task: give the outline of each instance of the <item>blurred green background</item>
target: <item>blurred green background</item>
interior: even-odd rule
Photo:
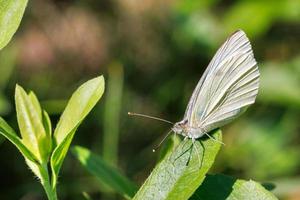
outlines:
[[[30,0],[20,27],[9,45],[0,52],[0,115],[9,121],[17,130],[13,97],[16,82],[35,92],[55,123],[73,90],[83,82],[100,74],[104,74],[107,82],[105,96],[88,117],[79,129],[73,143],[85,146],[104,157],[104,159],[121,169],[125,174],[139,184],[148,176],[158,157],[158,153],[152,153],[151,149],[161,140],[171,126],[145,119],[127,117],[127,111],[139,112],[161,117],[173,121],[179,121],[183,116],[189,98],[200,77],[219,46],[233,32],[238,29],[243,29],[250,39],[261,74],[261,81],[259,95],[256,103],[241,117],[223,128],[225,145],[218,156],[211,173],[223,173],[234,177],[274,183],[277,187],[272,191],[283,200],[300,200],[300,0],[269,1],[249,0],[184,0],[105,0],[101,1],[83,0]],[[0,199],[13,199],[32,200],[45,199],[41,186],[33,179],[33,175],[27,168],[22,157],[13,145],[1,138],[0,154],[1,176]],[[63,166],[58,189],[60,199],[83,199],[82,192],[87,192],[95,199],[121,199],[87,173],[70,153]]]

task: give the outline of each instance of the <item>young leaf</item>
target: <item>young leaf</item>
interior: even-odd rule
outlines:
[[[54,133],[55,141],[58,146],[77,125],[82,121],[95,105],[101,97],[104,91],[104,80],[103,76],[101,76],[90,80],[83,84],[74,92],[67,105],[59,121]]]
[[[35,163],[38,163],[38,160],[35,155],[31,152],[30,151],[22,142],[22,141],[17,135],[13,129],[6,123],[4,119],[0,117],[0,134],[7,138],[7,139],[15,145],[25,158]]]
[[[44,127],[47,134],[51,137],[52,133],[52,126],[50,118],[48,114],[44,109],[43,112],[43,116],[42,118]]]
[[[101,76],[88,81],[82,85],[74,92],[67,105],[62,115],[54,132],[54,142],[55,148],[51,157],[51,162],[52,176],[53,186],[56,186],[57,178],[60,168],[68,150],[70,144],[75,133],[77,128],[86,116],[91,110],[95,105],[101,97],[104,91],[104,80],[103,76]]]
[[[217,154],[220,148],[221,144],[210,139],[202,140],[196,140],[193,145],[192,140],[188,139],[181,142],[172,153],[163,158],[155,168],[140,189],[133,199],[136,200],[153,200],[151,199],[160,200],[184,200],[189,198],[203,181],[205,177],[205,175],[212,165]],[[212,136],[221,142],[221,130],[213,132]]]
[[[35,108],[36,112],[37,112],[39,117],[40,117],[41,120],[42,118],[42,110],[39,102],[37,97],[33,91],[30,91],[28,95],[30,99],[32,104]]]
[[[41,110],[37,99],[34,95],[28,96],[24,90],[21,86],[16,85],[15,98],[17,117],[19,127],[22,137],[23,143],[29,150],[35,154],[39,161],[43,162],[48,160],[48,158],[51,146],[51,138],[46,132],[43,126],[41,116]]]
[[[268,191],[262,186],[260,184],[253,181],[238,180],[228,176],[217,174],[219,175],[207,175],[207,176],[202,184],[196,191],[190,199],[191,200],[207,199],[222,200],[226,199],[227,200],[251,199],[256,200],[256,199],[273,200],[277,199],[272,193]]]
[[[21,20],[28,1],[29,0],[0,0],[0,49],[7,45],[8,41],[9,42],[13,35],[16,31],[19,25]]]
[[[50,162],[52,174],[52,187],[56,187],[58,175],[62,164],[65,157],[68,151],[68,149],[71,143],[75,133],[78,126],[76,126],[68,135],[53,151]]]
[[[97,177],[100,181],[119,193],[124,197],[129,200],[135,193],[137,189],[137,188],[134,183],[133,183],[120,173],[118,170],[111,166],[107,163],[99,156],[91,152],[87,149],[79,146],[77,146],[71,149],[73,154],[86,169],[87,170],[92,174]]]
[[[33,162],[25,158],[25,161],[29,168],[39,179],[41,182],[43,179],[42,174],[40,170],[40,164],[39,164],[35,162]]]

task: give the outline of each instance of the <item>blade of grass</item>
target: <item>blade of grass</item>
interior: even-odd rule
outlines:
[[[122,99],[123,77],[123,66],[118,63],[114,63],[109,66],[108,70],[107,93],[105,102],[104,121],[103,145],[103,159],[110,164],[117,167],[118,153],[119,128],[119,124],[121,105]]]
[[[99,156],[93,153],[87,149],[79,146],[76,146],[72,148],[72,152],[73,154],[85,168],[88,171],[93,175],[97,177],[99,181],[117,192],[127,199],[130,199],[135,193],[137,188],[134,183],[132,183],[129,179],[124,176],[116,169],[112,166],[107,163]]]
[[[119,130],[120,113],[122,102],[123,75],[123,66],[120,64],[115,62],[110,64],[108,68],[108,73],[107,86],[106,93],[107,93],[105,101],[104,119],[103,140],[103,158],[105,161],[113,166],[117,166],[118,158],[118,152]],[[104,192],[103,197],[104,199],[111,200],[116,199],[113,191],[109,188],[104,185],[102,187]]]

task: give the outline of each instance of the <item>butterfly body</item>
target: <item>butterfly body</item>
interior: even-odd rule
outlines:
[[[179,134],[192,139],[197,139],[203,136],[206,132],[206,130],[204,128],[200,127],[192,127],[188,125],[188,121],[184,120],[181,121],[176,123],[175,123],[172,129],[174,133]]]
[[[201,137],[209,132],[230,122],[236,118],[246,110],[248,106],[254,103],[258,92],[260,74],[255,60],[249,40],[246,35],[242,30],[238,30],[229,37],[221,47],[220,47],[208,66],[193,92],[188,104],[183,120],[180,121],[174,124],[172,128],[173,132],[177,133],[192,139],[196,139]]]

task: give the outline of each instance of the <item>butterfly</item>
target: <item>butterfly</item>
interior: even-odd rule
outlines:
[[[213,139],[215,139],[207,134],[212,130],[220,127],[232,121],[242,114],[246,110],[248,106],[254,103],[259,90],[259,79],[260,75],[256,61],[254,57],[250,42],[246,35],[242,30],[238,30],[229,37],[218,50],[205,71],[193,92],[182,120],[174,124],[171,130],[176,133],[195,140],[205,135]],[[140,114],[129,113],[132,115],[144,116]],[[152,117],[151,118],[161,120],[163,119]],[[162,120],[168,122],[173,123],[166,120]]]
[[[171,129],[176,133],[192,139],[198,139],[212,130],[220,127],[230,122],[236,118],[246,110],[248,106],[254,103],[259,90],[259,79],[260,75],[256,61],[254,57],[250,42],[246,35],[242,30],[238,30],[230,36],[218,50],[208,66],[193,92],[185,112],[184,119],[176,123]]]

